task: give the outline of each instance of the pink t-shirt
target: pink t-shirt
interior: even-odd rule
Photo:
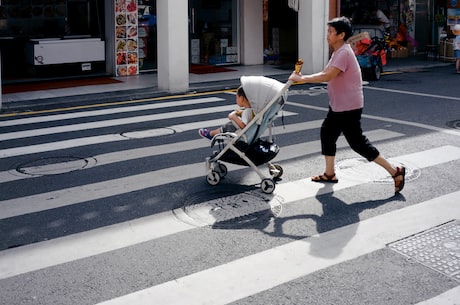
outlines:
[[[361,73],[360,67],[353,51],[349,44],[346,43],[334,52],[327,66],[335,67],[341,71],[336,77],[328,82],[328,88],[329,104],[334,112],[341,112],[363,108],[364,102]]]

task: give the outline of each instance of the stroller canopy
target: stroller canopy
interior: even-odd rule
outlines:
[[[275,99],[279,98],[283,94],[285,94],[284,99],[287,99],[287,91],[283,92],[282,91],[284,84],[274,79],[269,78],[262,76],[242,76],[240,80],[244,91],[250,103],[253,110],[256,114],[263,110],[266,105]]]

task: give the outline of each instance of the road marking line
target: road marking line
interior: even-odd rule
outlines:
[[[315,196],[355,186],[372,181],[371,179],[367,180],[365,176],[354,180],[348,179],[341,179],[339,183],[329,185],[326,187],[320,183],[311,183],[309,178],[302,179],[277,185],[273,194],[279,195],[288,202],[292,202],[306,198]],[[420,168],[421,169],[441,164],[460,159],[460,148],[453,146],[444,146],[424,151],[396,157],[389,160],[404,164],[410,164],[410,167]],[[356,170],[352,168],[349,168],[341,171],[348,177],[352,176],[351,174],[347,174],[347,172]],[[373,163],[366,163],[361,166],[370,167],[378,167]],[[381,170],[383,179],[387,175],[386,171]]]
[[[97,162],[94,166],[108,165],[108,164],[165,154],[208,147],[209,147],[209,141],[205,141],[202,139],[188,141],[154,146],[145,147],[134,149],[114,152],[93,156],[90,157],[97,160]],[[299,123],[281,126],[273,129],[274,134],[279,135],[287,133],[319,128],[322,120]],[[39,177],[39,175],[28,175],[17,172],[15,168],[10,170],[0,172],[0,183],[2,183],[34,177]],[[29,151],[35,153],[40,151],[35,147],[31,149],[17,149],[15,150],[25,154]],[[33,172],[32,168],[26,168],[25,170],[29,172]],[[42,170],[46,171],[47,166],[42,166]],[[315,152],[318,150],[319,144],[315,146]],[[104,143],[102,138],[97,140]],[[60,164],[54,164],[50,166],[56,166]],[[117,137],[118,141],[123,139]],[[111,136],[108,140],[112,141]]]
[[[189,224],[182,223],[170,212],[166,212],[89,231],[66,236],[6,250],[0,252],[0,279],[5,278],[72,261],[89,256],[96,255],[126,247],[157,238],[163,237],[197,227],[194,221]],[[6,209],[10,215],[15,212],[19,215],[30,212],[13,209],[20,205],[25,205],[24,209],[32,209],[38,204],[42,205],[40,209],[46,209],[43,205],[50,201],[60,200],[59,204],[63,206],[69,204],[78,203],[67,201],[91,192],[90,199],[96,198],[94,192],[102,189],[111,196],[113,190],[117,191],[119,187],[127,183],[126,179],[116,179],[120,182],[112,180],[113,185],[109,187],[102,183],[90,186],[94,189],[74,188],[29,197],[19,198],[10,204],[4,202],[0,202],[2,218],[5,218]],[[285,205],[300,200],[326,193],[325,189],[319,190],[318,184],[304,179],[277,185],[274,194],[282,197]],[[454,204],[455,208],[460,209],[457,201],[460,191],[435,199],[444,203],[450,201]],[[193,173],[197,171],[197,165],[186,167],[181,166],[177,174]],[[142,183],[144,176],[147,181],[154,181],[151,176],[144,175],[136,175],[134,181],[138,183]],[[158,179],[177,169],[168,169],[158,174],[159,171],[152,173]],[[340,189],[351,186],[341,181],[336,186],[340,185]],[[417,221],[416,216],[412,215],[406,219]],[[430,216],[436,220],[437,210]],[[459,216],[447,213],[451,219]],[[440,206],[433,204],[434,208],[441,211]],[[49,208],[59,207],[54,203]],[[78,251],[68,251],[68,249],[78,249]],[[169,177],[170,181],[178,181]],[[158,225],[160,227],[145,227]],[[330,187],[328,192],[334,191]],[[422,156],[425,152],[419,152]],[[356,185],[355,181],[350,185]],[[297,196],[291,193],[299,193]],[[444,202],[442,198],[448,198]],[[456,157],[460,158],[460,154]]]
[[[84,118],[98,116],[132,112],[175,107],[201,104],[221,101],[225,101],[224,99],[215,97],[207,97],[209,98],[204,98],[183,100],[141,105],[114,108],[79,112],[75,112],[69,113],[35,117],[31,117],[2,121],[0,121],[0,127],[14,126],[32,124],[36,123],[57,121],[80,118]]]
[[[455,192],[450,194],[397,210],[307,238],[289,243],[205,270],[110,300],[98,304],[101,305],[112,305],[125,304],[142,305],[151,304],[152,300],[161,305],[182,304],[186,299],[188,305],[199,305],[204,304],[225,305],[321,270],[384,248],[389,243],[460,217],[460,206],[457,202],[460,192]]]
[[[382,88],[366,86],[362,88],[369,89],[379,91],[383,91],[397,93],[411,95],[429,97],[452,100],[460,101],[460,97],[456,97],[441,95],[429,94],[416,92],[412,92],[403,90],[390,89],[386,88]]]
[[[416,127],[434,131],[452,135],[460,136],[460,131],[451,129],[441,128],[434,126],[413,122],[383,117],[363,114],[361,118],[366,118],[376,120],[394,123]],[[287,102],[287,104],[303,108],[318,110],[327,112],[329,109],[324,107],[314,106],[302,104],[294,102]]]
[[[224,106],[210,107],[190,110],[179,111],[156,114],[146,115],[115,119],[76,124],[34,129],[23,131],[12,132],[0,134],[0,141],[13,139],[26,138],[38,136],[85,130],[116,126],[126,125],[130,124],[156,121],[174,118],[193,116],[209,113],[226,112],[232,111],[235,107],[234,105],[228,105]]]
[[[125,140],[133,140],[119,134],[107,134],[109,135],[104,135],[71,139],[67,140],[46,143],[3,149],[0,150],[0,158],[6,158],[37,153],[61,150],[69,148],[79,147],[83,146],[113,142]],[[177,132],[184,132],[190,130],[197,129],[203,126],[220,126],[229,120],[225,118],[219,119],[190,123],[187,123],[170,126],[166,126],[162,128],[158,128],[158,130],[171,129],[175,130]],[[162,134],[153,132],[155,129],[147,130],[137,133],[138,138],[142,133],[144,138],[147,137],[158,136]],[[297,113],[289,112],[284,111],[284,116],[298,115]],[[128,135],[131,133],[123,133]],[[132,135],[136,135],[136,133],[132,133]]]
[[[459,305],[460,303],[460,285],[458,286],[430,299],[420,302],[414,305],[441,305],[439,304],[446,305]]]
[[[39,212],[44,210],[66,206],[92,200],[99,199],[162,185],[199,177],[205,176],[204,161],[202,163],[198,163],[178,166],[116,179],[108,180],[96,183],[84,185],[23,197],[0,201],[0,219],[4,219],[30,213]],[[345,142],[341,140],[341,145],[346,146]],[[381,135],[384,139],[389,138],[382,134]],[[289,145],[284,150],[289,151]],[[441,163],[443,158],[437,158]],[[339,184],[344,186],[344,182]],[[285,184],[280,184],[277,188],[281,186]],[[282,160],[280,157],[276,160]]]
[[[63,237],[6,250],[0,252],[0,279],[3,279],[25,273],[100,254],[181,232],[196,228],[196,226],[192,226],[178,220],[169,212],[164,212],[158,214],[108,226],[81,233],[74,234]]]
[[[227,89],[223,90],[219,90],[197,93],[197,92],[174,95],[160,96],[160,97],[130,100],[112,102],[100,103],[85,105],[74,106],[62,108],[58,108],[43,110],[34,111],[14,112],[10,113],[0,114],[0,118],[5,117],[23,116],[41,114],[45,114],[66,111],[70,111],[86,109],[104,107],[111,107],[119,105],[135,104],[148,102],[168,100],[184,98],[192,98],[196,97],[201,96],[213,95],[221,93],[230,94],[236,94],[235,89]]]

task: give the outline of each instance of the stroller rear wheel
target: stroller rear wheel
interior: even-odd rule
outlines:
[[[278,164],[269,164],[269,171],[270,175],[274,177],[275,178],[280,178],[282,176],[283,172],[283,168]]]
[[[228,170],[225,164],[219,163],[218,162],[218,166],[216,166],[214,170],[219,174],[221,178],[225,177],[228,172]]]

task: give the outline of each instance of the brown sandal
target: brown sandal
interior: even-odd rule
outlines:
[[[311,177],[311,181],[316,182],[322,182],[337,183],[338,181],[337,177],[336,177],[335,173],[332,175],[328,175],[325,173],[321,174],[323,175],[319,175]]]
[[[395,187],[395,193],[398,193],[402,191],[405,185],[405,180],[406,170],[404,166],[403,166],[395,168],[398,170],[394,176],[391,177],[394,179]],[[397,176],[398,177],[401,176],[402,176],[402,180],[398,182],[396,180]]]

